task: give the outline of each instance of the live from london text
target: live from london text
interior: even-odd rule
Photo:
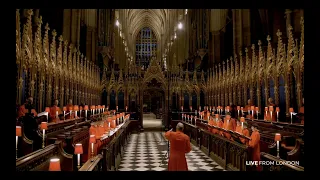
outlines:
[[[257,165],[255,166],[260,165],[294,165],[299,166],[299,161],[246,161],[246,165],[250,166],[251,165]]]

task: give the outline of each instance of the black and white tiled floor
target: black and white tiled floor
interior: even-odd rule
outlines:
[[[138,134],[131,134],[129,142],[126,148],[124,156],[119,167],[119,171],[166,171],[168,162],[167,155],[167,142],[163,136],[163,133],[159,132],[146,132]],[[188,167],[189,171],[224,171],[223,168],[202,152],[199,148],[192,145],[192,150],[190,153],[186,154]]]

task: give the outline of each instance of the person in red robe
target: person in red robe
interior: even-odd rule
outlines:
[[[260,134],[257,128],[258,127],[251,126],[252,130],[251,139],[249,142],[249,146],[253,149],[252,154],[252,161],[258,161],[259,163],[260,159]],[[261,166],[259,164],[257,167],[256,165],[256,170],[259,171],[261,170]]]
[[[51,121],[56,123],[60,121],[59,115],[62,114],[62,113],[59,107],[58,108],[59,100],[57,99],[55,99],[54,104],[50,109],[49,118],[50,116]]]
[[[67,113],[66,118],[67,119],[74,119],[74,115],[73,106],[72,99],[69,99],[69,102],[67,106],[66,106],[67,108],[66,115]]]
[[[229,130],[234,131],[233,128],[233,122],[231,121],[231,117],[229,113],[228,113],[225,118],[224,120],[223,127],[225,130]],[[227,138],[227,139],[231,139],[231,134],[227,132],[223,132],[223,136]]]
[[[237,122],[236,132],[238,132],[238,133],[248,137],[250,136],[249,130],[247,128],[247,122],[244,122],[243,124],[243,128],[241,127],[241,123],[239,122]],[[239,137],[240,141],[244,144],[248,145],[249,143],[250,142],[246,139],[241,137]]]
[[[26,113],[29,113],[29,109],[31,109],[31,113],[33,113],[33,116],[36,117],[37,115],[37,113],[34,107],[33,106],[33,97],[31,96],[29,96],[24,104],[19,107],[18,110],[17,115],[17,119],[18,119],[25,116]]]
[[[186,159],[185,154],[190,152],[191,150],[190,138],[185,134],[183,132],[184,126],[182,123],[178,123],[176,127],[176,132],[170,131],[166,132],[165,135],[166,139],[168,139],[170,143],[170,151],[168,167],[168,171],[188,171],[188,167]]]

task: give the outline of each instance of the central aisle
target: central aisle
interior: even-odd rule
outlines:
[[[166,155],[168,147],[167,142],[161,132],[146,132],[138,134],[131,134],[129,142],[126,148],[124,156],[119,167],[119,171],[166,171],[167,169],[168,160]],[[189,171],[224,171],[222,167],[220,166],[196,147],[192,145],[192,151],[186,155]]]

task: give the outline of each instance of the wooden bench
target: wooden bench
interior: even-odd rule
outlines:
[[[298,166],[297,162],[294,162],[290,164],[284,163],[287,161],[282,159],[281,159],[267,153],[261,152],[261,161],[266,161],[273,162],[273,164],[267,165],[262,165],[263,171],[304,171],[304,167],[300,166],[300,164],[298,161],[299,165]]]
[[[55,143],[48,146],[43,149],[38,150],[31,153],[25,156],[21,157],[16,160],[16,171],[48,171],[49,167],[50,159],[53,158],[58,158],[60,159],[61,169],[63,171],[73,171],[74,169],[73,158],[73,154],[69,154],[64,151],[62,146],[63,146],[61,141],[56,141]]]
[[[98,154],[98,155],[91,158],[78,170],[81,171],[105,171],[104,168],[106,166],[103,166],[103,156],[100,154]]]
[[[185,127],[185,133],[189,136],[191,141],[194,145],[199,146],[202,151],[209,156],[225,169],[229,170],[238,171],[247,171],[246,165],[246,161],[250,159],[250,154],[249,156],[250,148],[247,146],[234,141],[229,140],[221,136],[212,133],[198,126],[187,123],[182,121]],[[245,137],[240,135],[236,133],[231,136],[236,137]],[[228,131],[229,134],[233,132]]]

